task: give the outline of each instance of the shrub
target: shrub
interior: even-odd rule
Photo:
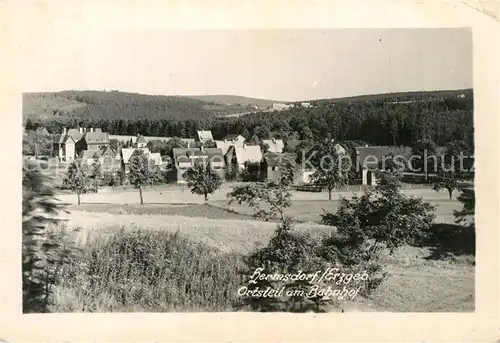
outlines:
[[[279,224],[268,245],[257,250],[246,259],[246,268],[244,272],[246,283],[244,289],[245,296],[239,306],[262,312],[278,311],[295,312],[327,312],[330,306],[341,307],[345,301],[353,300],[356,295],[367,296],[379,286],[385,276],[382,272],[380,264],[373,260],[367,261],[359,258],[354,265],[342,258],[351,254],[346,251],[331,249],[334,246],[344,250],[346,242],[335,235],[315,237],[309,233],[295,231],[292,226],[291,221],[288,217]],[[353,275],[366,273],[367,279],[342,282],[338,279],[322,279],[322,275],[329,270],[335,270],[331,273]],[[295,280],[291,278],[269,279],[255,277],[261,274],[270,275],[310,275],[310,278]],[[266,291],[275,293],[272,297],[256,296],[251,292]],[[320,294],[318,290],[337,292],[337,295]],[[342,295],[341,291],[350,293]],[[361,256],[355,252],[355,256]]]
[[[236,298],[236,291],[242,278],[237,271],[241,266],[241,259],[236,255],[226,254],[200,243],[195,243],[177,234],[161,231],[134,229],[126,229],[112,234],[105,240],[89,244],[78,263],[65,269],[63,286],[76,291],[82,307],[75,310],[86,311],[126,311],[136,308],[146,311],[197,310],[227,310],[233,308]],[[110,301],[100,305],[106,308],[96,308],[102,294],[106,294]]]
[[[392,254],[396,248],[406,244],[414,244],[421,241],[431,226],[434,218],[434,207],[420,198],[408,197],[400,192],[401,184],[401,173],[395,170],[391,171],[380,172],[378,176],[379,181],[374,191],[368,191],[360,197],[354,197],[350,200],[342,199],[340,206],[335,214],[325,212],[322,216],[322,223],[333,226],[337,228],[338,237],[326,239],[323,245],[323,256],[328,259],[336,259],[349,270],[366,270],[370,276],[362,291],[363,295],[368,295],[380,285],[387,274],[383,269],[379,255],[385,247]]]
[[[407,244],[414,244],[422,240],[434,220],[434,213],[435,207],[426,202],[421,198],[405,196],[400,190],[401,186],[400,179],[401,175],[397,172],[382,172],[378,174],[379,181],[374,191],[368,191],[360,197],[354,197],[350,200],[342,199],[340,206],[336,214],[325,213],[322,217],[322,223],[337,227],[338,233],[346,239],[354,247],[371,242],[370,253],[384,247],[388,248],[391,253],[400,246]]]
[[[267,246],[258,249],[246,259],[246,268],[244,272],[246,279],[245,289],[252,292],[269,289],[278,292],[283,288],[279,296],[268,297],[244,296],[240,306],[263,312],[277,311],[304,312],[311,310],[317,312],[324,311],[322,307],[327,302],[318,297],[307,298],[302,292],[308,293],[313,284],[312,280],[263,280],[252,278],[257,271],[263,274],[297,274],[301,271],[307,274],[312,274],[326,267],[326,261],[316,256],[319,249],[318,242],[310,234],[293,231],[290,219],[286,219],[278,225],[277,230]],[[255,283],[250,280],[254,279]]]

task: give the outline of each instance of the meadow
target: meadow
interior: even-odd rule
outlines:
[[[241,273],[245,256],[257,247],[265,245],[273,235],[277,223],[260,221],[251,217],[251,209],[237,205],[228,206],[225,197],[230,188],[226,185],[211,197],[209,204],[203,204],[203,199],[180,187],[163,186],[146,190],[144,197],[147,204],[140,206],[138,192],[131,190],[82,195],[82,205],[68,205],[69,213],[60,216],[67,231],[78,228],[71,236],[81,250],[79,266],[67,271],[57,288],[52,308],[53,312],[153,311],[239,311],[236,291],[245,281]],[[357,297],[354,301],[343,303],[345,311],[433,312],[474,311],[474,233],[452,224],[453,210],[461,208],[457,200],[448,200],[446,194],[425,190],[410,190],[410,194],[419,195],[438,205],[436,225],[430,239],[418,246],[402,246],[391,256],[384,252],[384,263],[390,275],[370,298]],[[325,235],[335,235],[335,228],[318,224],[323,208],[333,212],[338,206],[340,196],[351,197],[354,193],[336,193],[332,201],[325,200],[328,194],[295,192],[290,212],[296,219],[295,229],[319,238]],[[60,200],[74,204],[75,194],[58,194]],[[329,311],[340,311],[338,307]]]

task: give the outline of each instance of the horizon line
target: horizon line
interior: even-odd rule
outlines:
[[[288,103],[329,100],[344,99],[366,96],[383,95],[388,95],[398,93],[434,92],[459,91],[473,91],[473,87],[468,88],[452,88],[430,89],[412,89],[401,91],[396,90],[394,91],[378,93],[360,93],[352,95],[325,97],[311,99],[291,100],[282,100],[265,97],[258,97],[249,95],[216,93],[206,94],[176,94],[156,93],[132,91],[115,89],[65,89],[49,91],[30,91],[22,92],[22,94],[46,94],[64,92],[114,92],[154,96],[177,97],[191,98],[215,96],[222,96],[239,97],[258,100],[262,100],[276,102]]]

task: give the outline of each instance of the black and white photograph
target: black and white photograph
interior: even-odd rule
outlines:
[[[475,312],[474,92],[472,85],[472,30],[467,28],[388,29],[242,30],[109,30],[80,43],[82,53],[64,65],[41,70],[23,95],[22,258],[23,313],[194,312],[279,312],[304,313],[355,312]],[[80,68],[85,69],[85,79],[58,78],[57,88],[45,89],[42,78]]]

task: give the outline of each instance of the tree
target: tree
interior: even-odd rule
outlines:
[[[251,138],[250,140],[250,144],[255,145],[260,145],[260,140],[258,136],[254,133]]]
[[[142,150],[136,149],[133,153],[130,158],[129,167],[129,182],[135,187],[139,189],[140,199],[141,206],[143,204],[143,187],[151,183],[154,176],[152,172],[151,164],[148,158]]]
[[[92,180],[93,185],[95,193],[96,192],[98,192],[99,186],[102,179],[102,165],[98,155],[94,154],[93,158],[93,162],[91,166],[89,176]]]
[[[460,173],[457,173],[452,165],[449,165],[439,168],[437,175],[434,181],[433,188],[437,192],[444,188],[448,190],[450,200],[452,199],[452,195],[454,190],[458,188],[458,182],[461,180]]]
[[[291,186],[294,181],[295,166],[294,162],[287,159],[281,159],[278,163],[278,170],[280,170],[280,176],[277,181],[271,180],[267,180],[264,182],[257,182],[235,186],[231,192],[226,195],[229,199],[229,204],[236,202],[239,204],[246,204],[255,210],[254,216],[261,219],[268,220],[277,217],[281,220],[285,220],[285,209],[291,206]],[[263,202],[267,208],[260,207]]]
[[[80,205],[80,195],[86,191],[88,180],[88,171],[85,165],[80,166],[78,161],[73,161],[68,168],[67,174],[63,182],[66,186],[70,188],[72,191],[77,193],[78,205]]]
[[[110,139],[110,147],[114,152],[118,152],[119,146],[119,141],[116,139]]]
[[[22,270],[23,312],[47,312],[50,304],[50,298],[53,293],[53,287],[56,283],[62,267],[71,261],[76,249],[66,238],[66,230],[52,231],[48,229],[48,224],[57,224],[61,221],[55,216],[66,209],[55,197],[54,191],[49,179],[33,165],[23,167],[23,174],[22,185],[23,189],[22,214]]]
[[[261,142],[260,145],[261,150],[263,154],[267,153],[268,152],[270,147],[269,146],[267,143]]]
[[[423,170],[425,174],[425,179],[428,180],[429,169],[435,172],[437,168],[436,145],[432,140],[428,139],[421,139],[416,141],[412,148],[412,156],[418,156],[419,161],[413,165],[418,168],[420,172]],[[433,158],[436,161],[434,165],[429,160],[429,158]]]
[[[314,144],[310,141],[301,141],[293,150],[296,156],[296,162],[300,164],[301,164],[306,160],[308,159],[309,155]]]
[[[168,140],[160,152],[162,156],[166,156],[167,155],[171,156],[172,154],[172,149],[175,148],[187,148],[187,143],[182,140],[181,138],[177,137],[173,137],[172,139]]]
[[[350,200],[342,199],[339,209],[335,214],[325,213],[322,217],[323,224],[335,226],[341,236],[347,237],[351,245],[357,247],[364,245],[370,245],[369,252],[374,253],[384,246],[389,249],[391,255],[396,248],[405,244],[413,244],[419,241],[431,226],[434,218],[435,207],[426,202],[422,198],[408,197],[401,192],[400,174],[396,172],[382,171],[377,174],[378,182],[374,191],[367,191],[360,197],[355,196]]]
[[[262,139],[266,139],[270,138],[271,133],[267,125],[263,124],[254,128],[253,133],[255,135],[259,138]]]
[[[314,169],[313,174],[309,177],[312,183],[319,186],[324,187],[328,190],[329,200],[332,200],[332,190],[346,186],[351,178],[351,168],[352,166],[350,158],[347,154],[338,153],[336,149],[336,144],[330,141],[317,144],[313,150],[313,155],[311,159],[311,163]]]
[[[188,183],[188,186],[193,194],[204,195],[205,202],[209,201],[208,200],[208,195],[214,193],[222,184],[222,179],[212,168],[210,163],[195,163],[194,167],[189,169],[183,174],[183,178],[185,178]]]
[[[445,156],[449,158],[454,157],[455,159],[460,157],[462,154],[462,156],[469,153],[470,149],[470,148],[466,142],[461,140],[454,140],[456,141],[449,142],[446,146]],[[446,162],[450,163],[453,162],[448,160]]]

